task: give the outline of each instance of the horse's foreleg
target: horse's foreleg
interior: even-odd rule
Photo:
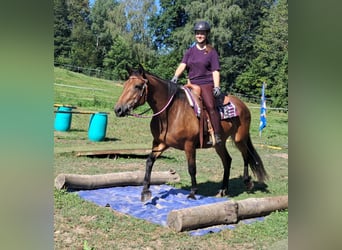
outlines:
[[[186,155],[188,164],[188,173],[190,174],[191,180],[191,191],[189,195],[188,194],[188,198],[195,199],[196,199],[195,196],[196,193],[198,188],[197,189],[196,172],[196,150],[194,147],[190,147],[190,148],[185,150]]]
[[[143,185],[143,189],[141,195],[141,201],[144,202],[148,200],[152,197],[152,194],[150,190],[149,191],[150,186],[151,174],[154,163],[157,158],[158,157],[159,157],[166,148],[165,146],[161,147],[153,147],[152,151],[149,155],[146,161],[145,176],[144,175]]]
[[[229,182],[231,165],[232,159],[227,150],[225,143],[221,143],[223,144],[219,147],[216,147],[215,149],[221,160],[224,168],[224,172],[222,182],[221,188],[216,196],[221,197],[228,195]]]
[[[146,166],[144,179],[143,184],[143,189],[141,195],[141,201],[144,202],[150,199],[152,195],[151,191],[149,190],[150,186],[151,174],[154,162],[155,162],[156,158],[154,153],[152,152],[151,152],[148,157],[146,161]]]

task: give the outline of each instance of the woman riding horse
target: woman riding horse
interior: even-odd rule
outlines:
[[[149,189],[152,169],[154,162],[167,148],[171,147],[185,151],[188,165],[188,171],[191,177],[191,191],[188,197],[195,199],[195,194],[197,190],[196,171],[196,149],[200,147],[200,131],[199,120],[189,103],[183,90],[172,83],[147,72],[140,66],[138,70],[128,70],[129,74],[129,78],[124,84],[124,89],[116,104],[114,109],[117,116],[122,117],[130,114],[137,107],[147,102],[153,111],[150,127],[153,137],[152,150],[146,161],[146,168],[141,199],[143,201],[150,199],[152,195]],[[231,164],[232,159],[227,150],[226,145],[226,140],[230,136],[241,153],[244,161],[244,168],[243,181],[248,189],[252,188],[253,184],[248,173],[248,164],[256,176],[259,182],[263,183],[267,176],[262,160],[256,151],[252,143],[249,131],[251,119],[250,112],[246,105],[240,99],[229,94],[228,98],[230,102],[235,104],[239,116],[227,119],[221,120],[222,132],[222,143],[215,145],[215,149],[223,164],[224,171],[221,189],[219,190],[218,195],[221,196],[228,194],[228,188]],[[206,147],[211,147],[214,145],[206,145]]]

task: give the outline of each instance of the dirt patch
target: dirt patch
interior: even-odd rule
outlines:
[[[273,154],[273,156],[280,157],[281,158],[288,159],[288,154],[286,153],[275,153],[277,154]]]

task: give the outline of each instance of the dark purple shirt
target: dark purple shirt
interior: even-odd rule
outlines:
[[[204,50],[199,50],[195,45],[187,50],[183,56],[182,63],[186,63],[186,69],[188,73],[188,76],[191,82],[192,83],[200,85],[203,84],[213,83],[213,77],[212,72],[220,69],[219,57],[217,52],[214,48],[208,53]]]

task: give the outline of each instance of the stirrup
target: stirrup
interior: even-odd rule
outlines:
[[[213,145],[217,144],[220,144],[222,142],[221,135],[219,134],[215,134],[214,136],[215,140],[215,144]]]
[[[206,144],[214,146],[223,142],[222,141],[220,134],[215,134],[212,136],[211,134],[210,138],[213,140],[211,140]]]

